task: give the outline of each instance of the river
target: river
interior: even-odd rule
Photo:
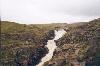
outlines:
[[[54,39],[50,40],[48,40],[47,45],[45,45],[48,49],[49,51],[47,55],[46,53],[46,56],[42,58],[40,63],[35,66],[43,66],[43,64],[51,59],[52,59],[53,53],[57,47],[55,41],[56,40],[57,40],[63,36],[66,32],[64,29],[60,29],[58,30],[54,30],[55,35]]]

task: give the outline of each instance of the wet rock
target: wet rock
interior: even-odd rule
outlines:
[[[40,62],[41,62],[42,57],[43,57],[48,53],[48,49],[43,47],[39,47],[41,48],[36,49],[35,53],[30,56],[31,61],[32,62],[28,64],[34,66]]]
[[[50,30],[47,34],[46,40],[52,40],[54,38],[55,34],[54,35],[54,30]]]
[[[17,50],[14,62],[17,63],[14,65],[19,66],[34,66],[40,62],[41,62],[41,58],[45,56],[48,52],[48,49],[44,47],[41,47],[37,48],[33,53],[33,50],[29,50],[29,48],[21,48]]]

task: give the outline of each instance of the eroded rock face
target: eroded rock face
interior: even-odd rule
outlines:
[[[23,51],[22,51],[21,52],[19,51],[17,52],[17,54],[16,54],[16,59],[15,59],[15,62],[16,62],[17,66],[21,66],[22,65],[22,66],[25,66],[26,65],[26,66],[36,66],[39,62],[42,62],[40,61],[48,53],[48,50],[47,47],[44,46],[45,46],[48,39],[53,39],[54,36],[54,33],[53,30],[49,31],[48,34],[44,37],[44,39],[41,40],[41,42],[40,42],[41,44],[44,44],[41,46],[36,48],[35,51],[33,50],[34,52],[32,52],[28,54],[28,56],[27,59],[24,59],[23,61],[19,61],[19,60],[22,60],[23,57],[22,57],[23,55],[21,54],[20,53],[23,53],[23,51],[27,51],[23,49]],[[29,53],[30,51],[28,51]],[[25,54],[24,56],[26,56]],[[39,41],[38,42],[39,43]],[[26,52],[26,53],[28,53]],[[19,53],[18,52],[19,52]],[[21,56],[20,55],[21,55]],[[20,58],[21,57],[21,58]]]
[[[30,56],[28,63],[28,65],[26,66],[34,66],[40,62],[41,58],[45,56],[45,54],[49,53],[48,52],[48,49],[43,47],[39,47],[41,48],[36,49],[35,53],[31,55]]]

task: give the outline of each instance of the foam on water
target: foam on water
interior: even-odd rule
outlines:
[[[53,55],[53,53],[57,47],[55,41],[53,40],[57,40],[63,36],[66,32],[64,29],[58,29],[60,30],[56,30],[54,31],[55,35],[54,39],[50,40],[48,40],[47,45],[45,45],[48,49],[49,51],[47,55],[46,53],[46,56],[42,58],[40,63],[37,65],[35,66],[43,66],[43,64],[51,59]]]

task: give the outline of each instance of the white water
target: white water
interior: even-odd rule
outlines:
[[[50,40],[48,40],[47,45],[44,45],[49,49],[49,53],[47,54],[46,55],[46,56],[42,58],[40,63],[37,65],[35,66],[43,66],[43,64],[51,59],[53,55],[53,53],[57,47],[55,41],[53,40],[57,40],[63,36],[66,32],[64,29],[60,29],[57,31],[58,30],[53,31],[55,32],[55,36],[54,39]]]

